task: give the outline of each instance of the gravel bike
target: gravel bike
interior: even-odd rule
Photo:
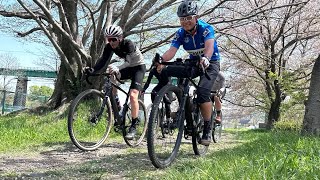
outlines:
[[[72,102],[68,116],[68,132],[73,144],[81,150],[88,151],[94,150],[101,146],[106,141],[113,124],[115,132],[122,132],[123,137],[127,145],[134,147],[141,143],[146,133],[148,122],[145,105],[140,99],[139,102],[139,117],[140,121],[137,127],[137,133],[133,139],[127,139],[126,135],[131,124],[131,107],[129,101],[129,94],[119,86],[111,80],[112,75],[108,73],[87,74],[86,79],[89,84],[88,76],[104,76],[104,85],[101,91],[94,89],[88,89],[79,94]],[[118,108],[115,98],[112,94],[112,87],[114,87],[126,94],[126,99],[121,112]]]
[[[149,157],[153,165],[157,168],[165,168],[171,164],[177,155],[182,139],[183,131],[185,131],[185,139],[191,134],[194,153],[197,155],[202,155],[206,153],[209,147],[201,144],[201,139],[204,126],[204,121],[200,113],[199,104],[196,103],[196,94],[192,95],[189,94],[190,82],[197,90],[197,85],[191,78],[187,77],[188,78],[179,78],[177,86],[169,84],[165,86],[160,90],[153,103],[150,115],[148,126],[147,141]],[[171,117],[161,118],[160,114],[163,107],[163,97],[171,92],[174,100],[171,104]],[[174,62],[164,62],[160,64],[171,66],[169,65],[187,66],[191,63],[195,64],[195,60],[199,64],[200,59],[194,60],[188,59],[183,62],[181,58]],[[186,120],[192,123],[191,130],[185,124]],[[206,73],[203,69],[202,67],[202,72]],[[158,58],[156,54],[156,60]],[[162,121],[165,122],[158,123]]]

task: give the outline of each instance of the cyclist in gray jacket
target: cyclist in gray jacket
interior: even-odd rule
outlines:
[[[136,133],[136,126],[139,122],[138,116],[139,108],[138,99],[139,93],[142,89],[142,85],[145,72],[146,72],[146,68],[143,56],[141,52],[134,42],[129,39],[123,38],[123,31],[120,26],[115,25],[107,26],[105,33],[106,43],[102,56],[98,62],[93,68],[89,68],[88,72],[93,73],[102,69],[105,65],[110,63],[111,58],[114,53],[121,58],[124,59],[124,63],[119,66],[112,65],[112,64],[108,66],[109,72],[115,74],[120,80],[131,79],[130,92],[129,92],[131,107],[132,123],[126,136],[127,139],[133,139]],[[117,92],[115,88],[113,92],[117,98]]]

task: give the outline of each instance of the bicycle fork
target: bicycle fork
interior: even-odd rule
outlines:
[[[186,104],[189,94],[189,88],[190,88],[188,84],[189,82],[190,81],[186,79],[182,82],[183,86],[183,95],[181,103],[179,108],[180,110],[178,112],[177,120],[178,120],[176,124],[177,124],[177,127],[181,128],[181,126],[180,122],[181,123],[183,124],[185,120],[185,114]]]
[[[108,97],[104,98],[103,97],[103,101],[101,106],[97,114],[93,115],[94,116],[90,118],[90,122],[94,124],[97,124],[100,119],[101,115],[102,115],[105,108],[106,103],[108,99]]]

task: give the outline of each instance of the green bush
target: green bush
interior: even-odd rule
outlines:
[[[277,122],[274,123],[274,130],[282,130],[291,131],[300,132],[302,127],[302,122],[303,122],[301,118],[301,120],[297,119],[284,119],[286,120],[281,120]]]

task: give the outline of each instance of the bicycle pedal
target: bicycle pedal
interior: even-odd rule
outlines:
[[[185,133],[184,136],[185,139],[188,139],[189,137],[189,135]]]
[[[190,127],[185,126],[184,129],[186,134],[190,135],[191,137],[192,135],[192,128]]]
[[[98,123],[98,119],[95,115],[94,117],[91,117],[89,121],[92,125],[96,125]]]
[[[118,133],[120,132],[122,128],[121,127],[120,125],[114,125],[114,131]]]

